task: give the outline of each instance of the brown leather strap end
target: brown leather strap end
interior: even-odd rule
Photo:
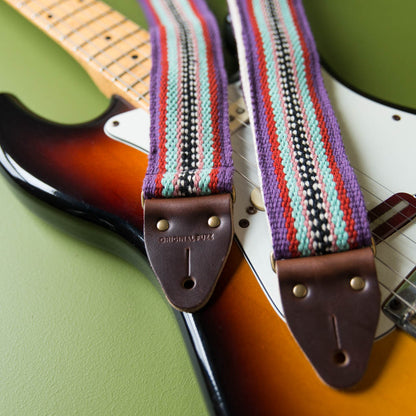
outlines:
[[[357,383],[361,378],[366,368],[372,346],[379,317],[380,305],[380,293],[377,280],[373,255],[371,248],[363,248],[346,252],[314,257],[276,261],[276,266],[280,287],[283,307],[288,325],[293,335],[323,381],[334,388],[347,388]]]
[[[230,249],[233,235],[232,210],[232,200],[230,194],[222,194],[200,197],[193,197],[165,199],[148,199],[144,205],[144,236],[147,254],[152,267],[170,304],[177,309],[186,312],[195,312],[206,304],[214,290],[218,278],[228,256]]]

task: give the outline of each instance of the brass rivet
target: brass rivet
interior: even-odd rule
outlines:
[[[275,261],[274,254],[272,251],[270,254],[270,259],[271,267],[274,273],[276,273],[276,265]]]
[[[158,230],[163,232],[164,231],[168,230],[169,226],[169,222],[165,219],[162,219],[158,221],[156,226]]]
[[[251,193],[250,196],[250,200],[252,204],[257,210],[261,211],[265,211],[265,208],[263,196],[261,190],[258,188],[254,188]]]
[[[352,289],[357,291],[362,290],[365,286],[365,281],[363,278],[356,276],[357,277],[353,277],[350,281],[350,285]]]
[[[231,199],[232,197],[232,203],[234,204],[236,200],[236,190],[234,186],[232,188]]]
[[[374,256],[376,256],[376,245],[375,240],[372,236],[371,241],[371,248]]]
[[[213,228],[217,228],[220,224],[221,222],[218,216],[212,216],[208,219],[208,223],[209,227]]]
[[[298,284],[294,286],[292,290],[293,295],[298,298],[302,298],[306,296],[307,292],[307,289],[305,285],[301,284]]]

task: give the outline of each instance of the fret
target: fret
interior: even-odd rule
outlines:
[[[131,86],[133,85],[146,74],[147,70],[146,68],[137,68],[133,71],[125,70],[130,66],[131,57],[126,56],[117,61],[105,66],[109,69],[109,70],[116,74],[124,80],[127,84]]]
[[[99,49],[91,56],[100,60],[104,66],[108,66],[119,63],[121,65],[126,65],[122,61],[129,61],[133,60],[140,59],[150,53],[148,45],[144,43],[141,44],[132,48],[131,45],[137,44],[137,42],[132,42],[138,39],[131,33],[127,38],[119,39],[115,42],[109,43],[102,40],[97,44],[97,40],[90,43],[91,47],[95,47]],[[126,41],[130,40],[130,42]]]
[[[20,8],[25,9],[29,11],[30,9],[30,15],[31,13],[32,17],[36,17],[36,15],[43,11],[44,7],[42,4],[37,4],[37,3],[30,0],[24,3],[20,3],[19,6]]]
[[[132,72],[136,74],[139,77],[144,79],[147,78],[147,83],[148,81],[150,76],[151,64],[151,57],[150,55],[143,58],[137,62],[133,65],[125,69],[126,70],[118,75],[120,79],[121,78],[127,73]]]
[[[127,96],[129,97],[136,102],[136,106],[138,104],[142,107],[148,110],[149,106],[149,94],[148,85],[147,87],[143,87],[143,89],[139,89],[137,88],[133,90],[129,89],[131,90],[126,91]]]
[[[87,49],[89,44],[97,43],[97,39],[105,39],[105,44],[108,44],[110,39],[108,39],[108,32],[119,27],[120,23],[121,25],[125,19],[122,18],[122,20],[114,22],[112,26],[107,29],[104,29],[99,32],[96,32],[87,25],[82,25],[72,32],[67,34],[66,38],[71,40],[73,43],[77,44],[76,50],[83,48]],[[97,44],[97,50],[101,49]],[[115,39],[118,35],[114,35]]]
[[[146,40],[150,41],[150,37],[149,33],[140,27],[138,26],[130,20],[126,19],[120,25],[117,29],[119,36],[124,37],[128,35],[129,33],[133,33],[139,30],[140,32],[140,36],[143,41]]]
[[[121,56],[114,60],[109,64],[106,65],[108,68],[119,75],[119,77],[123,76],[123,79],[130,84],[133,84],[139,78],[143,78],[149,73],[149,69],[151,65],[150,55],[143,55],[140,59],[138,53],[134,51],[134,54],[129,53],[125,55]],[[140,64],[136,65],[131,63],[136,60],[139,60]]]
[[[61,0],[50,4],[49,6],[43,8],[42,12],[40,13],[47,17],[50,21],[52,26],[56,25],[66,20],[66,25],[71,26],[72,24],[71,17],[80,12],[86,9],[96,2],[94,0],[89,3],[81,3],[75,0]],[[82,14],[78,15],[82,17]]]
[[[101,19],[105,17],[112,12],[111,10],[103,11],[99,14],[93,13],[89,14],[89,9],[87,9],[82,12],[84,12],[83,17],[84,21],[82,22],[78,17],[70,15],[67,16],[66,19],[61,19],[55,24],[51,28],[53,27],[57,30],[61,32],[65,38],[71,34],[77,32],[81,28],[88,27],[93,33],[96,29],[97,22]]]
[[[106,95],[119,94],[136,106],[148,108],[151,60],[150,36],[147,32],[105,4],[95,0],[5,0],[11,5],[60,43],[87,69],[93,79]]]
[[[30,8],[30,9],[33,14],[33,18],[35,18],[39,15],[47,11],[49,14],[49,9],[67,0],[51,0],[47,1],[39,2],[36,0],[29,0],[27,1],[19,4],[19,7],[25,7]]]
[[[66,33],[62,40],[64,40],[70,36],[78,34],[80,37],[82,32],[84,33],[89,32],[89,34],[80,41],[83,43],[89,38],[87,37],[92,37],[96,36],[95,26],[98,20],[107,15],[111,11],[107,11],[101,15],[93,17],[81,23],[79,19],[77,20],[74,16],[72,20],[78,24],[76,26],[72,24],[70,31]],[[64,24],[65,22],[61,22]]]
[[[82,3],[78,8],[68,9],[65,7],[67,3],[61,6],[61,8],[57,14],[53,9],[48,12],[55,18],[54,25],[65,22],[65,25],[75,30],[77,26],[84,24],[89,20],[91,20],[94,18],[89,17],[89,11],[96,1],[93,1],[89,3]]]

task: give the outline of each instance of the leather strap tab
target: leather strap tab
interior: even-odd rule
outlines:
[[[377,280],[373,255],[371,248],[362,248],[357,250],[314,257],[282,260],[276,261],[276,268],[279,280],[282,302],[287,322],[293,335],[324,382],[335,388],[347,388],[358,382],[364,373],[371,350],[378,321],[380,308],[380,293]]]
[[[177,309],[186,312],[195,312],[206,304],[214,290],[218,278],[228,255],[231,245],[233,233],[232,216],[232,200],[230,194],[219,194],[209,196],[146,200],[144,207],[144,236],[147,254],[154,271],[170,304]]]

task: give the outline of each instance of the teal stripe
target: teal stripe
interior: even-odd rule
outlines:
[[[200,181],[198,185],[204,195],[212,192],[209,187],[210,179],[210,173],[214,166],[213,153],[214,153],[213,140],[213,132],[211,118],[212,111],[211,104],[211,100],[208,77],[209,73],[208,65],[207,48],[202,25],[190,6],[188,0],[177,0],[184,12],[184,17],[191,21],[195,34],[193,41],[197,43],[198,47],[197,53],[197,57],[199,64],[199,68],[200,96],[197,97],[201,100],[202,128],[203,170],[200,174]]]
[[[178,139],[176,134],[178,110],[177,98],[179,93],[177,88],[179,74],[178,71],[178,54],[176,42],[176,34],[175,25],[171,23],[167,16],[166,10],[161,5],[160,0],[153,0],[152,4],[163,26],[165,26],[167,39],[168,69],[167,94],[167,104],[166,127],[165,131],[166,137],[166,155],[165,166],[167,171],[163,177],[161,182],[163,186],[162,194],[166,197],[172,196],[174,190],[173,181],[177,168],[177,151]]]
[[[288,137],[285,130],[283,111],[281,106],[277,88],[270,88],[270,98],[272,103],[274,118],[279,139],[278,143],[281,155],[284,174],[287,182],[290,199],[290,205],[293,211],[293,215],[296,232],[296,237],[299,243],[298,249],[302,256],[310,256],[309,241],[307,234],[307,228],[304,222],[309,220],[303,216],[302,210],[303,208],[301,198],[298,193],[299,190],[295,178],[295,170],[292,164],[289,149]],[[266,62],[268,81],[269,85],[278,85],[275,70],[274,60],[272,52],[274,48],[274,44],[267,29],[266,20],[261,5],[260,1],[253,2],[253,7],[258,28],[261,34]]]
[[[335,182],[323,144],[323,140],[319,125],[309,91],[307,83],[305,65],[300,39],[294,23],[287,1],[280,1],[282,15],[289,34],[290,41],[294,50],[295,60],[295,66],[300,87],[300,91],[305,107],[307,119],[311,133],[311,137],[317,156],[318,167],[322,174],[323,179],[328,198],[332,220],[335,226],[334,230],[336,237],[336,244],[341,251],[349,249],[348,238],[348,234],[345,221],[343,220],[344,214],[342,210],[335,185]]]

